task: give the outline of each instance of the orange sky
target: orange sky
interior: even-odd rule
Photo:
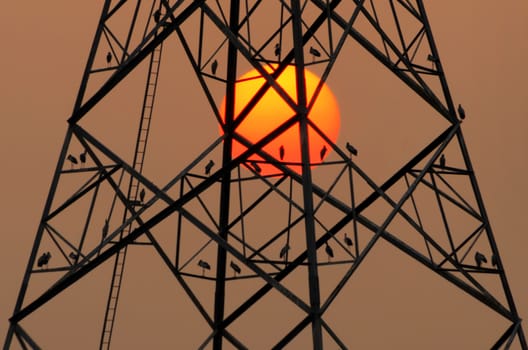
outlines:
[[[89,2],[59,0],[54,2],[3,1],[0,5],[0,36],[3,49],[0,58],[1,75],[0,86],[0,112],[3,122],[0,132],[1,195],[0,208],[2,227],[0,246],[0,339],[4,337],[34,237],[66,128],[66,120],[71,112],[99,13],[101,0],[95,6]],[[463,129],[508,277],[521,317],[528,318],[528,281],[526,277],[528,236],[525,231],[528,191],[525,181],[528,170],[528,120],[528,90],[525,85],[528,75],[526,64],[528,57],[528,3],[523,0],[498,1],[458,0],[427,1],[430,20],[455,102],[463,104],[468,114]],[[387,328],[386,341],[381,337],[374,340],[374,348],[389,344],[402,349],[407,340],[398,338],[398,334],[414,334],[399,328],[399,323],[408,324],[398,308],[381,300],[375,312],[388,310],[384,324]],[[380,289],[389,288],[374,275],[359,275],[366,287],[359,288],[358,295],[369,295],[369,288]],[[407,278],[388,267],[383,278],[400,284],[396,277]],[[373,320],[364,320],[364,334],[376,334]],[[338,100],[346,87],[330,82]],[[453,315],[438,313],[436,322],[449,322]],[[477,323],[470,326],[476,332],[487,331],[486,325]],[[436,333],[424,326],[423,337]],[[431,305],[422,299],[420,307],[426,308]],[[443,348],[442,339],[437,339],[438,349]],[[373,124],[364,126],[373,130],[378,126]],[[452,310],[457,310],[458,298]]]

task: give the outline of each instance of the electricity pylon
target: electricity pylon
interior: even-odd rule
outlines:
[[[508,348],[514,344],[527,350],[525,338],[461,130],[465,112],[454,104],[422,0],[200,1],[149,1],[105,0],[103,8],[53,179],[7,334],[4,350],[16,342],[23,348],[38,348],[38,341],[24,325],[24,320],[64,294],[65,290],[108,263],[113,266],[99,345],[101,349],[110,348],[129,246],[155,250],[209,328],[208,335],[196,344],[218,350],[227,344],[240,349],[249,347],[243,333],[237,332],[240,322],[273,292],[301,315],[280,334],[267,334],[265,347],[284,348],[308,328],[313,349],[348,347],[324,316],[379,240],[384,240],[507,320],[508,328],[497,331],[496,342],[487,347]],[[328,138],[308,116],[321,89],[349,41],[355,43],[421,99],[442,124],[433,138],[379,184],[362,165],[357,151],[351,143],[343,149]],[[176,41],[187,58],[222,133],[191,161],[168,169],[168,181],[161,183],[156,176],[149,177],[144,170],[161,66],[169,39]],[[138,72],[147,74],[134,146],[131,153],[111,143],[117,133],[122,139],[131,125],[129,118],[111,127],[112,114],[105,103],[130,83],[124,79]],[[237,129],[268,91],[275,91],[291,109],[291,116],[258,142],[251,142]],[[235,107],[237,79],[249,69],[256,69],[265,82],[238,114]],[[267,146],[291,128],[299,128],[300,163],[285,162],[280,152],[270,152]],[[295,67],[296,93],[293,97],[276,81],[289,65]],[[318,137],[333,155],[327,160],[312,158],[309,145]],[[312,95],[306,93],[305,67],[320,74],[321,82]],[[167,159],[193,150],[164,147]],[[185,128],[185,122],[177,112],[170,111],[179,128]],[[232,286],[253,286],[250,292],[234,293]],[[339,277],[331,284],[319,282],[328,274]],[[241,155],[233,152],[235,143],[245,147]],[[292,283],[292,276],[303,276],[304,284]],[[113,129],[108,141],[103,141],[105,128]],[[262,166],[271,166],[274,173],[262,172]],[[213,292],[204,294],[204,284]],[[172,84],[185,84],[176,78]]]

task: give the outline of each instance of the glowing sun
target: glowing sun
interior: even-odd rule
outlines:
[[[295,113],[273,88],[270,88],[238,127],[236,132],[251,142],[256,143],[294,115]],[[322,88],[307,117],[335,144],[338,136],[340,125],[340,115],[337,101],[327,84],[323,84]],[[296,123],[262,149],[300,174],[301,153],[299,124]],[[255,70],[251,70],[239,78],[236,84],[235,101],[235,120],[243,109],[265,82],[264,78]],[[310,125],[308,133],[311,163],[319,163],[330,153],[331,148]],[[293,100],[297,102],[295,71],[295,66],[288,66],[276,81]],[[308,104],[310,102],[321,79],[313,73],[305,69],[305,74]],[[281,172],[276,167],[267,163],[260,163],[264,160],[258,155],[254,155],[249,158],[250,162],[255,160],[263,175],[268,175]],[[234,140],[232,156],[236,157],[248,149],[238,142]],[[225,122],[225,97],[220,107],[221,117]],[[271,68],[267,70],[271,72]]]

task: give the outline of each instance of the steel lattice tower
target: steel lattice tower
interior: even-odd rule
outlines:
[[[466,112],[454,104],[422,0],[191,1],[157,0],[150,1],[105,0],[68,128],[7,334],[4,350],[17,343],[23,348],[40,348],[23,321],[107,262],[113,267],[99,345],[102,350],[110,347],[128,248],[132,245],[156,251],[209,328],[208,335],[196,343],[217,350],[228,344],[236,348],[247,348],[242,336],[231,327],[272,292],[290,302],[303,316],[281,334],[270,335],[270,346],[281,349],[309,328],[314,349],[347,347],[324,316],[379,240],[384,240],[507,320],[509,327],[498,331],[493,348],[509,348],[514,344],[528,350],[521,324],[479,190],[461,128]],[[361,158],[350,143],[343,149],[332,141],[307,116],[347,42],[353,42],[403,83],[444,123],[433,138],[379,184],[361,165]],[[143,173],[161,67],[168,39],[178,41],[223,133],[190,162],[170,170],[169,180],[163,183]],[[148,73],[132,154],[101,140],[88,120],[101,117],[101,108],[110,95],[129,83],[127,77],[138,71]],[[256,143],[249,142],[237,129],[268,91],[275,91],[293,111],[291,117]],[[284,162],[281,155],[265,148],[289,128],[299,128],[300,163]],[[237,78],[250,69],[257,69],[264,82],[240,113],[235,112]],[[290,66],[295,67],[296,96],[290,96],[276,80]],[[333,155],[326,160],[314,159],[309,147],[315,137],[321,139]],[[307,94],[305,68],[318,72],[322,80],[313,94]],[[233,286],[244,283],[254,287],[228,308]],[[197,279],[209,284],[211,292],[207,301],[195,287]],[[332,285],[320,283],[328,272],[340,268],[339,276]],[[287,279],[296,274],[305,280],[302,292]],[[243,144],[247,149],[240,154],[233,153],[234,143]],[[273,174],[261,172],[262,166],[273,166]],[[28,296],[33,284],[38,284],[39,290]],[[285,221],[277,218],[287,211]]]

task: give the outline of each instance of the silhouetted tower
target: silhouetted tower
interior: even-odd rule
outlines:
[[[295,321],[277,333],[264,335],[260,348],[283,348],[307,330],[313,349],[348,347],[325,315],[378,241],[384,240],[507,320],[507,328],[497,330],[496,343],[486,347],[508,348],[513,344],[527,350],[522,327],[482,200],[461,129],[466,112],[454,105],[422,0],[200,1],[105,1],[103,9],[63,145],[10,324],[4,350],[17,342],[24,348],[38,348],[38,332],[24,324],[25,319],[64,295],[63,291],[107,265],[112,266],[99,345],[101,349],[110,348],[130,246],[156,251],[209,329],[205,337],[196,342],[200,348],[250,347],[239,324],[249,322],[247,316],[272,294],[297,312]],[[346,134],[341,146],[333,143],[308,117],[313,103],[340,58],[346,65],[362,65],[360,58],[346,56],[349,42],[391,73],[430,107],[431,115],[440,120],[434,137],[416,151],[394,172],[374,176],[361,163],[362,149]],[[168,65],[184,65],[194,73],[223,135],[196,151],[172,138],[155,157],[164,164],[164,177],[144,169],[155,102],[161,91],[159,81],[161,60]],[[254,144],[238,132],[240,125],[268,91],[275,91],[291,109],[291,117]],[[134,106],[133,95],[126,89],[135,73],[147,77],[134,138],[126,138],[132,120],[126,112],[110,109],[113,99],[121,93],[126,105]],[[262,85],[239,112],[235,107],[237,77],[254,68],[264,77]],[[298,128],[301,163],[287,162],[289,149],[278,144],[273,154],[264,148],[291,128]],[[171,119],[173,128],[185,129],[194,106],[185,101],[169,112],[160,108],[155,120]],[[296,96],[291,96],[276,80],[290,65],[295,67]],[[313,94],[306,93],[305,67],[323,77]],[[190,87],[181,77],[172,78],[170,94],[179,95],[174,86]],[[421,133],[418,126],[410,124],[401,128],[410,137]],[[317,138],[324,141],[314,157],[310,152],[310,142]],[[169,42],[176,43],[181,59],[166,50]],[[198,154],[193,160],[179,161],[178,154]],[[339,277],[330,284],[321,282],[327,274]],[[130,141],[128,148],[115,145],[115,140]],[[246,148],[240,154],[233,150],[240,144]],[[290,282],[302,275],[303,284]],[[82,153],[82,164],[72,161]],[[341,71],[340,78],[354,80]],[[369,79],[358,84],[374,84]]]

